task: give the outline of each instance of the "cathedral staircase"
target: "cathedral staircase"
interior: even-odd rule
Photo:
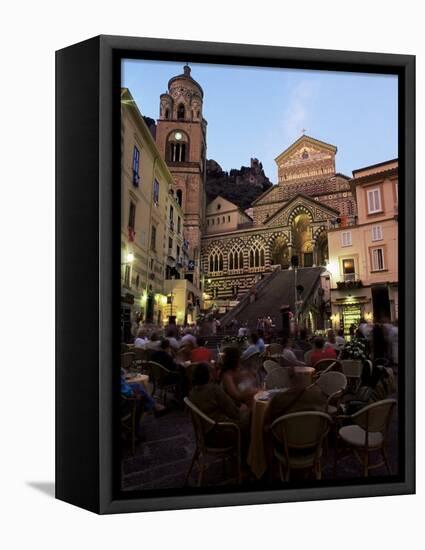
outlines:
[[[294,311],[295,293],[294,282],[295,284],[295,274],[294,270],[280,270],[274,272],[257,284],[257,293],[255,302],[250,303],[249,292],[237,306],[225,314],[221,321],[223,327],[227,326],[233,319],[237,320],[239,325],[247,324],[250,329],[256,329],[258,318],[271,316],[278,331],[282,326],[282,321],[280,309],[283,305],[290,307],[291,311]],[[299,298],[304,301],[301,310],[308,305],[310,299],[314,296],[317,286],[320,285],[320,275],[325,269],[321,267],[313,267],[311,268],[299,268],[297,271],[297,285],[301,285],[305,288]]]

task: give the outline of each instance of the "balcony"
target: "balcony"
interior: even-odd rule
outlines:
[[[358,279],[356,274],[354,273],[348,273],[343,275],[344,279],[343,281],[336,282],[338,290],[346,290],[353,289],[362,288],[363,285],[361,280]]]
[[[358,216],[354,215],[350,215],[346,216],[341,216],[337,218],[329,220],[328,221],[328,230],[330,230],[351,227],[356,226],[358,221]]]

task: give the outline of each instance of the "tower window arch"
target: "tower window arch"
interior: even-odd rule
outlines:
[[[185,118],[185,107],[183,103],[181,103],[178,105],[177,112],[177,119],[180,120],[184,120]]]
[[[178,189],[176,193],[177,200],[179,205],[182,206],[183,198],[182,190],[180,189]]]
[[[169,119],[170,113],[168,107],[165,111],[165,119]]]
[[[171,162],[186,162],[189,157],[189,141],[187,135],[181,131],[177,130],[170,134],[167,145],[168,151],[168,160]]]

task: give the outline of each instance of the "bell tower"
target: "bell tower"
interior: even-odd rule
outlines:
[[[191,76],[191,68],[186,64],[183,69],[183,73],[170,79],[168,83],[168,90],[160,96],[160,113],[157,122],[156,139],[157,147],[165,160],[174,178],[175,186],[174,191],[182,207],[184,214],[184,237],[188,244],[190,264],[186,277],[191,280],[196,286],[200,287],[200,260],[201,238],[204,225],[206,197],[205,191],[206,163],[206,134],[207,122],[203,117],[202,111],[203,105],[203,91],[201,87]]]

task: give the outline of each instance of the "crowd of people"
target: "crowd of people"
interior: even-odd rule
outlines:
[[[246,339],[246,345],[231,345],[218,349],[211,348],[203,337],[192,326],[181,329],[172,324],[162,331],[138,327],[133,346],[149,351],[149,359],[163,366],[174,376],[179,388],[180,406],[184,396],[188,395],[190,400],[204,413],[217,422],[233,422],[239,426],[242,439],[242,448],[246,459],[250,429],[250,418],[255,395],[264,389],[258,374],[249,365],[250,358],[257,356],[266,360],[268,346],[273,342],[281,345],[281,366],[315,366],[321,359],[342,359],[353,342],[360,341],[372,363],[377,360],[393,366],[397,358],[395,332],[380,324],[372,325],[363,320],[348,339],[342,329],[337,331],[329,330],[323,335],[312,335],[304,328],[291,337],[272,337],[261,328],[251,332],[243,325],[242,340]],[[268,408],[264,426],[266,441],[271,442],[270,425],[275,419],[284,414],[309,410],[326,411],[327,399],[316,385],[306,386],[302,379],[294,376],[289,389],[272,397]],[[351,400],[362,399],[364,403],[384,398],[395,388],[384,381],[383,371],[372,371],[366,369],[359,392],[359,396],[350,396]],[[122,395],[138,394],[143,402],[143,410],[159,415],[164,413],[163,408],[141,387],[134,387],[122,379]],[[225,446],[232,434],[230,430],[213,430],[206,425],[206,436],[211,445]],[[186,363],[196,364],[191,372],[191,380],[187,376]]]

